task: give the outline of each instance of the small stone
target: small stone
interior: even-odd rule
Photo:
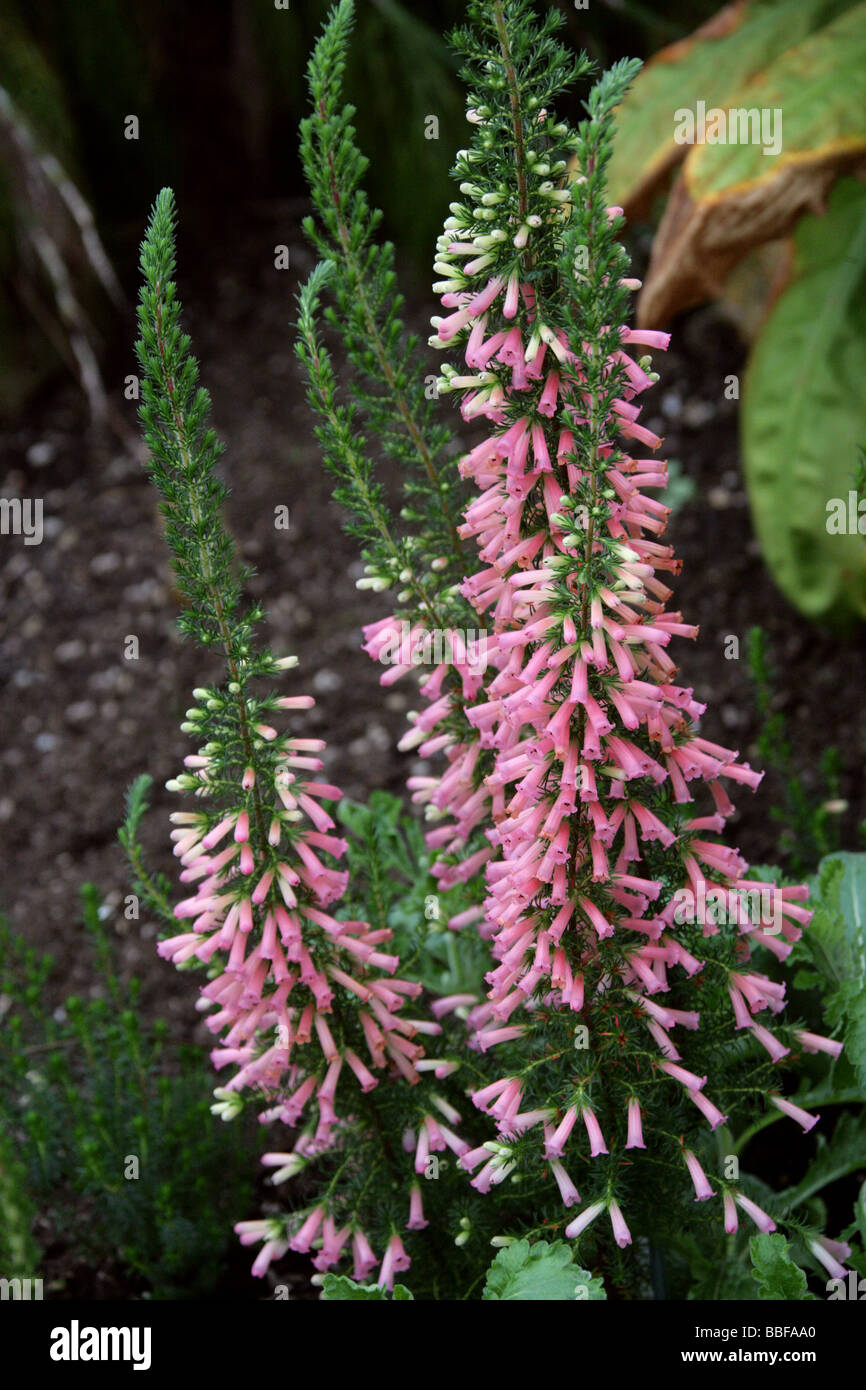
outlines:
[[[54,652],[54,657],[57,662],[64,665],[71,664],[78,661],[84,656],[86,649],[84,642],[79,639],[72,639],[58,645]]]
[[[89,723],[96,714],[96,706],[89,699],[72,703],[65,711],[65,720],[72,725],[83,725]]]
[[[56,446],[51,442],[46,440],[34,444],[27,450],[26,457],[28,464],[34,468],[42,468],[51,464],[56,456]]]
[[[725,509],[730,505],[731,499],[731,493],[724,487],[717,486],[710,489],[707,495],[710,506],[715,509]]]
[[[94,556],[90,563],[90,569],[93,574],[98,576],[111,573],[115,571],[121,566],[122,562],[121,557],[114,552],[107,552]]]
[[[133,606],[161,608],[167,599],[166,591],[156,579],[150,578],[135,585],[130,586],[123,591],[123,600]]]
[[[44,674],[38,671],[34,671],[24,668],[18,668],[15,672],[12,678],[12,684],[17,688],[22,689],[26,689],[47,679]]]
[[[715,406],[705,401],[697,400],[691,400],[685,406],[682,413],[683,422],[691,428],[700,428],[709,422],[715,414]]]
[[[322,668],[313,675],[311,684],[314,692],[323,694],[335,691],[342,687],[342,677],[336,672],[327,668]]]
[[[42,732],[35,737],[34,746],[37,751],[41,753],[50,753],[55,749],[59,741],[56,735],[48,732]]]
[[[62,524],[59,518],[50,517],[45,520],[43,528],[46,535],[51,537],[58,536],[58,548],[63,551],[74,548],[79,542],[79,533],[75,528],[69,527],[61,530]]]

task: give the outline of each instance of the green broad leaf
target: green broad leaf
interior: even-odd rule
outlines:
[[[414,1295],[404,1286],[399,1284],[395,1286],[392,1294],[379,1285],[360,1285],[347,1276],[339,1276],[329,1273],[324,1276],[322,1284],[324,1301],[414,1301]]]
[[[866,4],[859,4],[798,43],[789,41],[784,52],[770,66],[727,95],[731,109],[779,112],[778,147],[767,153],[763,142],[752,139],[694,146],[687,158],[684,172],[687,191],[696,202],[713,201],[735,191],[739,197],[744,187],[768,182],[793,166],[811,162],[822,167],[866,150]]]
[[[779,3],[730,6],[687,39],[661,51],[645,66],[617,114],[618,136],[608,172],[611,202],[625,205],[640,201],[655,188],[668,170],[687,155],[690,146],[675,143],[675,112],[685,108],[695,112],[699,99],[711,107],[727,107],[731,95],[786,51],[849,7],[851,0],[783,0]]]
[[[829,1024],[834,1027],[843,1023],[845,1055],[862,1087],[866,1092],[866,853],[840,852],[822,859],[816,878],[810,884],[815,905],[815,914],[802,943],[825,986],[825,1007]]]
[[[574,1264],[571,1248],[566,1243],[519,1240],[499,1251],[488,1272],[482,1299],[487,1300],[512,1301],[601,1301],[607,1298],[602,1281]]]
[[[857,1228],[864,1246],[866,1246],[866,1182],[864,1182],[860,1189],[855,1204],[855,1217]]]
[[[666,504],[674,514],[695,499],[697,488],[695,482],[685,471],[681,461],[671,457],[668,461],[668,485],[665,492]]]
[[[858,448],[866,435],[866,408],[861,385],[866,376],[866,185],[846,179],[836,186],[824,217],[805,216],[795,233],[795,275],[773,308],[754,351],[745,382],[742,417],[742,442],[747,483],[757,532],[766,563],[782,592],[806,616],[840,625],[866,615],[866,543],[847,520]],[[828,530],[841,505],[845,510],[845,529],[835,535]]]
[[[812,1300],[815,1296],[807,1291],[806,1274],[792,1261],[789,1244],[783,1235],[776,1233],[755,1235],[750,1239],[749,1246],[753,1277],[758,1285],[760,1298],[771,1300]]]
[[[782,869],[776,866],[765,865],[761,864],[750,865],[747,877],[751,880],[779,884],[784,881],[784,873]]]
[[[817,1155],[801,1181],[781,1194],[781,1199],[787,1212],[793,1210],[836,1181],[853,1173],[866,1171],[866,1111],[856,1116],[846,1113],[841,1116],[829,1141],[823,1134],[819,1135]]]
[[[847,942],[851,953],[851,958],[861,977],[866,971],[866,853],[840,851],[825,857],[818,866],[819,891],[823,888],[822,879],[827,870],[837,873],[838,897],[833,902],[844,918]]]

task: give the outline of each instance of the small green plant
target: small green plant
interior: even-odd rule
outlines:
[[[53,967],[52,957],[35,952],[0,919],[0,964],[4,1010],[0,1049],[0,1205],[3,1215],[0,1249],[3,1272],[35,1276],[41,1258],[31,1231],[38,1211],[57,1235],[94,1263],[117,1262],[137,1289],[154,1297],[194,1298],[214,1289],[233,1239],[231,1225],[237,1202],[250,1196],[254,1167],[248,1127],[227,1131],[209,1115],[210,1095],[197,1048],[175,1046],[163,1021],[148,1027],[141,1019],[138,981],[123,982],[117,972],[99,893],[92,884],[82,888],[82,920],[96,968],[92,998],[70,996],[53,1012],[44,1002]]]
[[[769,660],[766,633],[756,626],[748,633],[748,661],[755,692],[755,699],[761,722],[758,746],[762,762],[777,774],[782,786],[782,803],[771,808],[770,815],[782,827],[779,840],[779,854],[786,868],[796,876],[809,873],[818,860],[840,848],[840,814],[847,808],[839,793],[841,760],[838,750],[831,746],[824,751],[819,766],[823,790],[817,794],[807,789],[796,761],[784,717],[774,706],[775,693],[773,675]]]

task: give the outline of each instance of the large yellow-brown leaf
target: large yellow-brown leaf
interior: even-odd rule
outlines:
[[[731,268],[752,247],[788,234],[805,212],[821,212],[832,184],[842,175],[866,168],[866,3],[860,3],[786,53],[732,95],[727,108],[781,113],[781,149],[768,154],[760,143],[721,143],[693,145],[674,187],[654,243],[651,265],[638,306],[638,323],[663,324],[676,312],[718,294]]]
[[[726,106],[728,97],[782,54],[856,1],[850,0],[734,0],[688,38],[662,50],[643,68],[617,115],[617,139],[607,175],[611,202],[623,206],[630,219],[644,212],[672,169],[688,154],[688,146],[675,142],[676,111],[695,108],[700,100],[709,108]]]

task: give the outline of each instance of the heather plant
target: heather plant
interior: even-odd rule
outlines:
[[[198,1298],[219,1284],[227,1260],[234,1203],[251,1200],[254,1177],[254,1133],[244,1125],[232,1135],[211,1123],[209,1090],[202,1075],[198,1048],[176,1046],[162,1020],[148,1027],[141,1019],[139,982],[120,978],[109,936],[109,912],[93,885],[84,886],[81,901],[82,924],[94,966],[91,996],[69,995],[56,1010],[46,1003],[46,991],[55,972],[52,959],[27,947],[23,939],[0,920],[0,969],[3,1028],[0,1040],[0,1257],[4,1274],[30,1279],[44,1274],[42,1244],[68,1244],[109,1277],[120,1273],[147,1297]],[[45,1277],[46,1297],[59,1292]]]
[[[214,469],[221,449],[207,423],[209,402],[180,323],[174,280],[174,202],[168,189],[156,201],[142,252],[139,357],[142,373],[142,414],[152,479],[159,492],[179,592],[188,602],[178,625],[223,666],[219,679],[196,688],[183,727],[197,743],[169,790],[193,794],[198,808],[172,813],[174,851],[191,894],[171,908],[163,884],[148,873],[134,832],[125,837],[137,889],[162,920],[190,927],[159,942],[160,955],[206,974],[199,1001],[215,1041],[213,1064],[232,1071],[216,1092],[215,1113],[232,1120],[249,1104],[261,1104],[260,1119],[296,1129],[290,1150],[267,1152],[263,1160],[277,1183],[315,1171],[318,1180],[293,1210],[238,1224],[243,1243],[263,1243],[252,1270],[259,1275],[289,1249],[306,1253],[316,1244],[315,1267],[323,1273],[350,1251],[356,1280],[376,1271],[388,1288],[409,1262],[402,1235],[428,1226],[427,1207],[449,1201],[439,1174],[456,1172],[438,1153],[466,1154],[451,1077],[460,1065],[440,1043],[444,1026],[418,1001],[423,984],[400,973],[400,958],[385,947],[393,935],[383,894],[385,817],[378,816],[352,893],[347,870],[336,867],[349,848],[331,813],[340,789],[319,779],[324,743],[273,726],[312,707],[313,697],[260,689],[298,664],[294,656],[275,657],[257,636],[262,610],[243,607],[242,582],[220,510],[227,494]],[[352,915],[366,881],[367,921]],[[452,1203],[448,1209],[459,1238],[461,1217]],[[433,1223],[441,1241],[445,1215]]]
[[[687,1296],[806,1296],[805,1266],[841,1278],[852,1243],[826,1237],[816,1196],[828,1173],[781,1193],[742,1167],[753,1140],[776,1115],[809,1132],[818,1121],[806,1103],[846,1104],[858,1094],[838,1041],[784,1014],[783,964],[809,924],[808,886],[757,873],[721,837],[733,809],[725,784],[756,790],[762,775],[700,731],[704,708],[676,678],[671,642],[698,632],[668,605],[679,563],[664,541],[666,469],[635,400],[656,381],[646,349],[664,350],[668,335],[626,326],[634,280],[605,187],[615,116],[638,66],[624,61],[594,80],[577,129],[555,112],[570,85],[596,75],[560,43],[556,14],[537,19],[526,0],[469,5],[471,26],[456,33],[473,137],[454,165],[460,191],[437,245],[433,348],[462,359],[429,373],[417,340],[403,332],[392,255],[361,187],[365,167],[340,90],[354,11],[344,0],[332,12],[309,66],[312,110],[301,134],[314,211],[306,230],[322,258],[299,293],[298,345],[325,462],[366,565],[362,588],[395,594],[395,612],[365,628],[365,650],[384,666],[383,685],[419,674],[421,705],[400,745],[441,764],[407,783],[428,832],[389,796],[341,806],[338,788],[319,779],[323,744],[302,734],[309,697],[272,688],[296,660],[274,656],[259,637],[263,611],[245,606],[216,467],[220,453],[176,299],[173,195],[159,195],[143,246],[139,352],[145,435],[184,611],[179,622],[214,672],[196,688],[183,727],[197,746],[168,788],[191,799],[171,820],[183,900],[147,873],[133,833],[126,838],[139,892],[170,928],[159,953],[204,979],[199,996],[218,1069],[230,1068],[213,1109],[228,1121],[252,1104],[288,1138],[262,1160],[290,1201],[236,1227],[262,1275],[288,1251],[311,1252],[327,1298]],[[465,452],[433,412],[433,396],[455,397],[463,423],[484,432]],[[404,496],[396,516],[378,468],[383,456],[399,463]]]

